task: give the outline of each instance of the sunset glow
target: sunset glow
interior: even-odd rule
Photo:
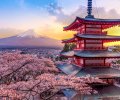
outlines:
[[[65,32],[63,31],[63,27],[70,24],[74,20],[76,16],[85,17],[86,15],[87,10],[86,8],[87,0],[43,0],[1,0],[0,3],[0,36],[1,38],[6,37],[13,36],[20,33],[30,29],[33,29],[37,34],[38,35],[46,36],[52,38],[60,40],[69,38],[73,36],[73,32]],[[96,16],[94,17],[103,18],[120,18],[120,6],[119,8],[120,3],[119,0],[116,0],[109,2],[109,0],[103,0],[97,1],[97,5],[94,1],[96,0],[93,0],[93,8],[94,10],[94,7],[98,7],[97,12],[99,12],[99,14],[94,11],[93,9],[93,14]],[[110,28],[108,34],[112,35],[116,35],[119,36],[120,34],[120,29],[119,27],[115,27],[111,29]],[[116,30],[116,31],[114,30],[115,28]],[[102,15],[101,13],[102,11]]]
[[[116,36],[120,36],[120,27],[119,26],[115,26],[117,27],[113,27],[105,30],[103,31],[108,31],[107,35]],[[105,48],[106,47],[113,46],[120,46],[120,41],[116,41],[112,42],[108,42],[104,43]]]
[[[104,43],[105,48],[106,47],[115,46],[120,46],[120,41],[115,41],[117,42],[110,42]]]

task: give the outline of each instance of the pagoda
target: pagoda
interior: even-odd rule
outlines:
[[[119,70],[112,68],[111,64],[112,63],[107,60],[112,59],[112,60],[116,59],[119,59],[120,57],[120,53],[113,52],[108,50],[108,47],[104,46],[104,43],[109,42],[113,42],[120,41],[120,36],[112,36],[107,34],[108,32],[103,30],[116,26],[119,26],[120,24],[120,19],[99,19],[94,17],[94,15],[92,15],[92,0],[88,0],[88,7],[87,11],[88,15],[84,18],[76,17],[76,18],[73,23],[65,27],[64,26],[64,31],[75,31],[78,33],[74,34],[74,36],[73,38],[61,41],[63,42],[61,43],[69,44],[74,43],[76,46],[73,51],[63,52],[62,51],[61,55],[72,59],[71,64],[63,64],[58,66],[58,68],[67,74],[73,74],[79,77],[84,76],[89,74],[90,75],[96,77],[98,77],[107,83],[108,83],[109,87],[107,88],[108,90],[112,87],[111,89],[116,91],[118,88],[115,86],[114,85],[116,81],[119,81],[120,77],[120,70]],[[113,91],[115,94],[116,92]],[[107,92],[109,93],[111,91]],[[119,92],[117,91],[117,94]],[[119,95],[120,97],[120,93]],[[116,98],[115,100],[117,100]],[[120,90],[120,88],[119,89]]]

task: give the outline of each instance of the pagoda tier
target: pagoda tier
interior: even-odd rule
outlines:
[[[85,50],[80,51],[76,50],[78,51],[73,51],[65,52],[61,53],[62,56],[69,57],[73,58],[72,63],[72,64],[76,64],[74,65],[81,67],[79,68],[84,68],[91,67],[89,68],[97,67],[95,68],[103,67],[101,68],[106,67],[104,68],[108,67],[111,67],[111,64],[108,62],[106,62],[108,58],[109,59],[115,58],[120,58],[120,53],[113,52],[105,50],[93,50],[95,51]]]
[[[76,45],[74,49],[75,50],[108,50],[108,47],[104,46],[105,43],[114,42],[120,41],[120,37],[116,37],[116,35],[114,39],[114,36],[108,36],[94,35],[87,35],[81,34],[83,35],[78,35],[71,39],[61,41],[63,42],[61,43],[69,44],[74,43]],[[106,39],[102,37],[104,37],[108,38]]]
[[[98,77],[104,80],[108,81],[110,81],[106,79],[111,79],[120,78],[120,71],[116,69],[108,67],[102,67],[104,68],[98,67],[100,68],[95,68],[91,67],[93,68],[89,67],[81,68],[73,64],[63,64],[61,66],[61,64],[56,66],[63,72],[68,75],[72,75],[70,74],[75,75],[78,77],[82,77],[88,75],[90,75],[94,77]]]
[[[102,32],[102,30],[115,26],[120,25],[120,19],[104,19],[90,18],[84,18],[76,17],[75,21],[73,23],[66,27],[64,27],[64,31],[70,30],[75,31],[84,32],[88,29],[86,28],[90,28],[93,27],[94,28],[93,31],[96,30],[97,30],[98,34],[100,32]]]
[[[83,51],[79,51],[75,52],[74,57],[72,63],[77,65],[81,67],[87,68],[91,67],[90,68],[96,67],[94,68],[103,67],[101,68],[106,67],[104,68],[109,67],[111,67],[111,63],[106,61],[108,60],[106,59],[116,58],[114,59],[119,58],[120,58],[120,53],[117,53],[104,50],[106,51],[99,51],[101,50],[97,51],[99,50],[93,51],[89,51],[85,50]]]

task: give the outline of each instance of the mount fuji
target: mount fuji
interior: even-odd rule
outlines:
[[[9,37],[0,39],[0,46],[3,47],[7,47],[8,45],[8,47],[12,46],[13,48],[13,46],[18,47],[45,47],[56,48],[60,48],[64,45],[61,44],[61,41],[46,37],[42,36],[37,36],[37,34],[33,31],[35,30],[28,30],[24,32],[19,34],[19,35]]]

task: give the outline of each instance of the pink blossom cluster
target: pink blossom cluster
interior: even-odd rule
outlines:
[[[6,100],[7,100],[8,97],[10,100],[17,100],[22,98],[22,95],[18,93],[16,93],[18,92],[12,89],[5,89],[1,88],[0,91],[0,97],[5,99]]]
[[[103,81],[98,78],[90,77],[92,76],[88,75],[85,77],[78,77],[70,75],[64,75],[60,73],[54,64],[50,59],[44,58],[40,58],[40,59],[32,55],[26,54],[20,54],[20,52],[17,52],[13,53],[8,53],[0,54],[0,96],[7,96],[13,99],[10,100],[37,100],[36,97],[39,97],[39,95],[51,89],[58,91],[62,90],[63,89],[73,89],[81,93],[82,94],[87,94],[96,93],[98,92],[94,90],[87,84],[96,83],[103,83]]]
[[[17,91],[17,93],[23,97],[22,99],[26,98],[31,99],[29,98],[32,94],[33,97],[40,94],[41,93],[49,89],[54,88],[52,89],[57,89],[58,91],[62,89],[73,89],[77,91],[82,94],[87,94],[96,93],[98,92],[94,90],[87,84],[90,83],[96,82],[103,83],[100,79],[88,76],[80,78],[81,77],[69,76],[65,75],[61,75],[47,74],[49,73],[40,75],[35,79],[30,80],[25,82],[25,81],[18,82],[16,83],[12,83],[9,85],[1,85],[1,88],[9,90],[13,90],[12,89]]]
[[[38,75],[42,74],[43,73],[49,73],[47,72],[53,73],[57,73],[59,72],[57,68],[56,68],[54,64],[51,60],[46,58],[40,59],[39,59],[36,57],[32,55],[27,54],[23,54],[25,55],[18,53],[20,52],[16,52],[14,53],[5,53],[0,55],[0,76],[2,79],[2,83],[5,79],[6,82],[7,80],[12,81],[10,80],[17,82],[15,81],[20,81],[29,80],[29,78],[34,78]]]

